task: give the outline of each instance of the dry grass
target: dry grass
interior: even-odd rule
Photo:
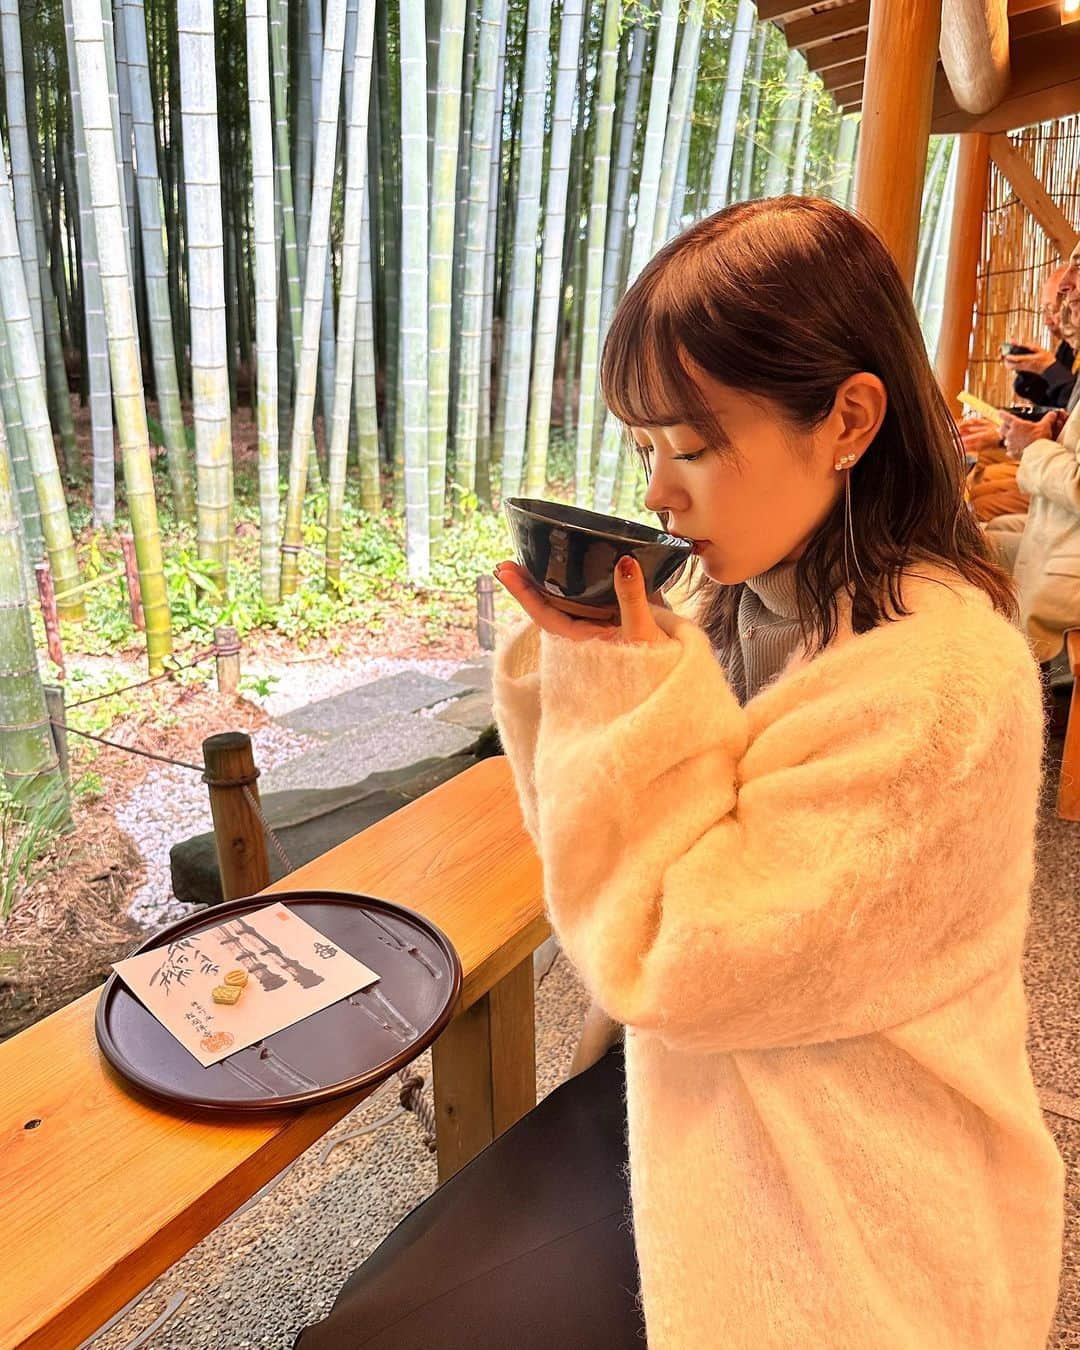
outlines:
[[[56,843],[52,871],[23,896],[0,931],[0,1040],[61,1007],[104,980],[112,963],[128,954],[145,935],[125,913],[131,892],[143,877],[140,857],[129,839],[117,827],[108,804],[103,801],[74,809],[75,830]]]

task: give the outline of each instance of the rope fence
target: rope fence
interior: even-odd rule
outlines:
[[[152,685],[175,676],[183,671],[195,668],[217,654],[217,647],[211,647],[200,653],[194,660],[182,665],[171,666],[161,674],[115,689],[109,690],[66,705],[69,711],[112,697],[127,693],[132,690]]]

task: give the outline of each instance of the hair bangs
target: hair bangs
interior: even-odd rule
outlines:
[[[706,438],[715,438],[720,432],[707,402],[699,395],[670,313],[656,308],[655,297],[644,288],[630,288],[615,315],[605,343],[601,365],[601,391],[608,410],[626,427],[687,425]]]

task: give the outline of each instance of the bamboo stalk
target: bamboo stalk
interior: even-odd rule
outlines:
[[[15,498],[15,486],[5,442],[2,420],[0,424],[0,774],[9,792],[29,782],[34,793],[58,785],[57,761],[35,650],[28,596],[25,585],[25,558],[22,545],[21,524]]]
[[[410,580],[426,580],[430,570],[430,512],[427,385],[428,371],[428,196],[426,188],[427,138],[426,122],[427,104],[421,92],[426,89],[426,38],[423,0],[402,0],[400,45],[402,192],[402,285],[401,350],[406,536],[406,554]]]
[[[277,335],[277,266],[274,193],[273,132],[270,89],[268,12],[266,0],[247,0],[246,23],[254,212],[256,282],[256,337],[258,394],[257,399],[260,523],[260,593],[265,604],[275,606],[280,598],[280,523]]]
[[[566,205],[570,166],[572,135],[571,113],[584,31],[584,0],[565,0],[562,11],[547,179],[540,278],[528,404],[525,489],[528,496],[543,496],[547,481],[547,461],[558,328],[562,297],[564,235],[578,236],[576,212],[567,231]]]
[[[289,478],[283,535],[284,541],[281,576],[281,592],[284,597],[294,593],[298,585],[297,548],[301,543],[303,503],[306,489],[308,468],[314,445],[313,425],[321,323],[335,161],[345,19],[345,0],[331,0],[327,15],[322,94],[318,120],[315,163],[306,262],[301,357],[298,371],[289,462]]]
[[[209,564],[221,589],[227,587],[232,541],[232,445],[224,286],[224,250],[214,49],[214,0],[179,0],[177,25],[179,38],[181,115],[184,144],[191,353],[196,456],[198,540],[200,558]]]
[[[340,584],[341,519],[344,500],[352,385],[355,369],[355,342],[361,267],[361,238],[364,228],[364,184],[367,173],[367,118],[370,99],[373,29],[373,7],[366,4],[362,20],[356,27],[352,85],[350,90],[346,150],[346,173],[342,277],[336,350],[337,364],[328,457],[328,484],[326,577],[331,586]],[[377,467],[377,446],[371,444],[369,423],[366,444],[369,454],[374,447]]]
[[[121,221],[122,209],[114,137],[107,97],[106,51],[100,9],[95,0],[73,0],[72,9],[77,78],[82,96],[91,193],[108,331],[110,366],[131,523],[135,538],[146,624],[148,660],[151,674],[160,673],[172,648],[170,615],[165,583],[140,364],[136,338],[134,309]]]
[[[57,587],[61,614],[66,618],[80,620],[85,614],[81,598],[68,598],[67,591],[78,584],[78,567],[63,487],[53,441],[36,338],[33,330],[29,301],[20,254],[12,199],[3,150],[0,146],[0,294],[7,345],[38,502],[43,536]]]

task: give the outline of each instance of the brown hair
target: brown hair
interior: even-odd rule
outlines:
[[[867,222],[826,200],[788,196],[735,204],[701,220],[667,243],[640,273],[616,309],[603,350],[601,377],[604,398],[613,415],[625,424],[628,448],[639,454],[628,427],[689,425],[722,454],[727,441],[689,375],[690,362],[727,386],[770,401],[788,421],[807,432],[828,416],[840,384],[858,371],[876,374],[885,384],[889,404],[880,430],[850,474],[852,535],[859,566],[848,584],[844,561],[845,510],[843,493],[797,562],[795,575],[801,623],[820,651],[837,632],[837,588],[849,585],[854,630],[861,633],[905,613],[899,593],[900,576],[915,563],[944,566],[986,592],[997,610],[1016,622],[1017,608],[1011,580],[998,565],[963,497],[965,465],[961,442],[930,365],[911,297],[885,246]],[[704,580],[700,622],[715,645],[733,641],[740,588]]]

